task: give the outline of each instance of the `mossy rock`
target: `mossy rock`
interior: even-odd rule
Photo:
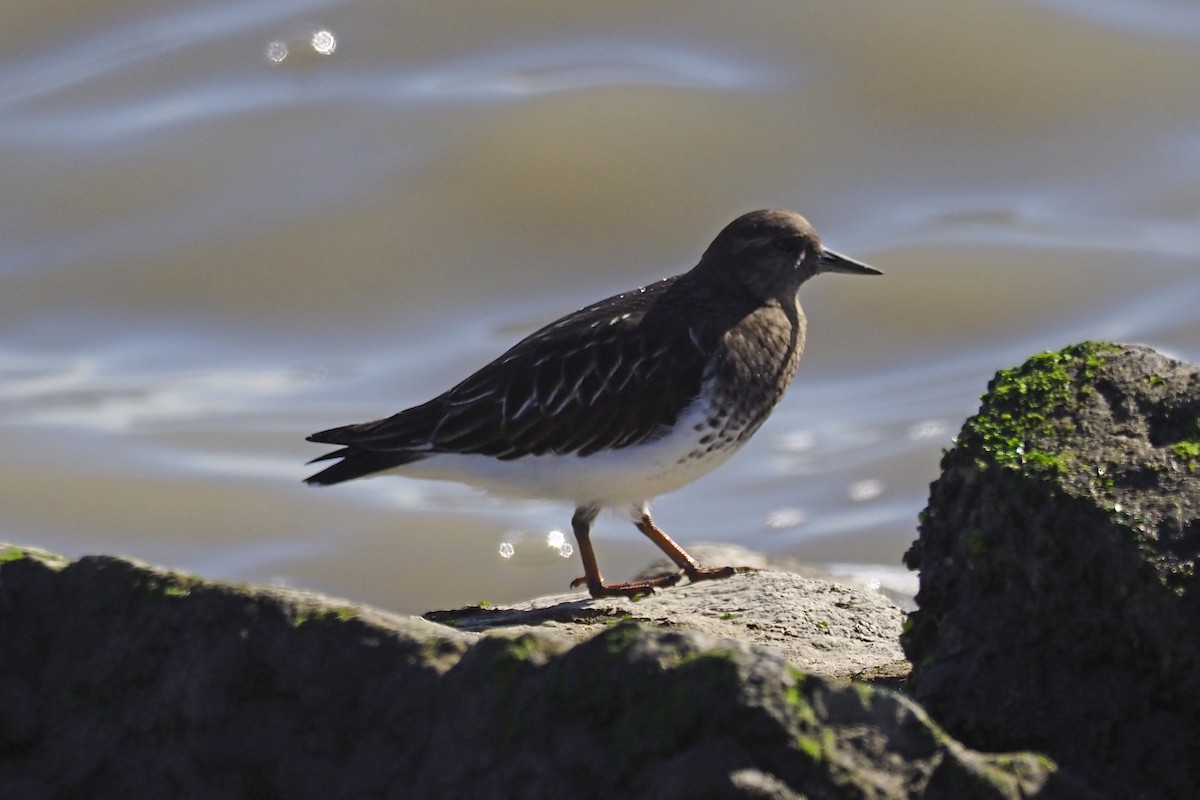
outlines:
[[[1200,448],[1200,367],[1170,359],[1145,347],[1088,342],[1034,357],[1015,369],[999,372],[944,460],[906,565],[922,572],[917,610],[909,619],[901,642],[914,666],[912,691],[949,730],[973,746],[994,749],[1039,747],[1079,774],[1089,775],[1112,797],[1182,797],[1200,783],[1200,671],[1199,588],[1194,568],[1200,555],[1200,474],[1192,451]]]
[[[1043,756],[1028,753],[988,755],[968,750],[945,733],[910,699],[883,689],[838,684],[805,674],[772,652],[741,643],[634,622],[605,625],[581,644],[552,634],[480,635],[289,589],[231,586],[110,557],[88,557],[70,563],[21,548],[0,551],[0,665],[0,797],[470,798],[938,798],[1004,800],[1032,797],[1087,798],[1092,796]]]

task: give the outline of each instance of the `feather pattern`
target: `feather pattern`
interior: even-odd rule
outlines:
[[[308,437],[312,441],[344,445],[343,449],[317,459],[344,458],[343,464],[312,477],[314,483],[334,482],[355,477],[351,462],[359,462],[363,474],[402,465],[438,453],[478,454],[504,460],[549,454],[586,456],[601,451],[647,443],[664,435],[696,397],[715,353],[731,330],[759,305],[747,296],[743,302],[687,280],[685,274],[595,303],[536,331],[453,388],[430,401],[381,420],[331,429]]]

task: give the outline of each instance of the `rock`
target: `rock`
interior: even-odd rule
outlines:
[[[890,587],[879,580],[856,574],[834,573],[823,568],[782,554],[769,554],[751,550],[740,544],[719,543],[689,543],[687,551],[703,565],[729,564],[779,572],[786,572],[842,585],[873,595],[881,595],[904,612],[915,610],[914,591],[901,591]],[[664,557],[653,562],[635,577],[650,577],[677,570],[673,563]]]
[[[906,565],[921,572],[918,606],[901,641],[913,665],[912,691],[938,721],[971,746],[995,750],[1031,748],[1042,750],[1113,798],[1178,798],[1194,796],[1200,777],[1200,593],[1195,572],[1200,537],[1200,367],[1172,360],[1144,347],[1088,343],[1034,357],[1017,369],[997,373],[977,415],[968,420],[944,461]]]
[[[471,608],[427,613],[426,618],[470,631],[506,630],[518,634],[534,629],[550,630],[578,641],[589,638],[604,626],[620,620],[632,620],[752,643],[769,649],[812,675],[844,680],[865,675],[879,679],[907,675],[909,666],[898,644],[904,614],[881,594],[788,572],[762,571],[691,585],[680,585],[633,602],[622,598],[592,599],[584,592],[544,597],[511,606]]]
[[[913,701],[887,690],[811,677],[766,648],[635,622],[595,625],[596,634],[580,642],[542,629],[517,635],[482,635],[292,590],[224,585],[111,557],[88,557],[72,562],[28,549],[0,547],[0,797],[356,798],[360,797],[583,798],[1081,798],[1091,796],[1044,757],[1029,754],[985,755],[968,750],[943,733]]]

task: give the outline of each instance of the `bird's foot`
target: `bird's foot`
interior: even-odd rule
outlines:
[[[586,584],[590,594],[594,598],[607,597],[627,597],[633,599],[653,594],[655,589],[675,585],[685,573],[681,572],[656,577],[621,583],[605,583],[601,581],[590,582],[586,576],[578,578],[570,583],[572,589]]]
[[[582,576],[571,582],[570,587],[575,589],[586,584],[592,598],[609,597],[628,597],[634,599],[650,595],[657,589],[676,585],[682,578],[687,577],[690,582],[694,582],[724,578],[739,574],[759,571],[758,567],[736,566],[723,567],[698,567],[656,577],[621,583],[589,582],[587,576]]]
[[[760,571],[759,568],[744,566],[707,567],[700,567],[682,570],[676,577],[686,576],[693,583],[698,581],[725,578],[737,574]]]

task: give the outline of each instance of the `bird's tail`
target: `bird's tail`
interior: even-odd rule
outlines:
[[[305,482],[310,485],[331,485],[381,472],[426,458],[427,453],[407,451],[373,451],[347,446],[315,458],[309,464],[340,458],[340,461],[306,478]]]

